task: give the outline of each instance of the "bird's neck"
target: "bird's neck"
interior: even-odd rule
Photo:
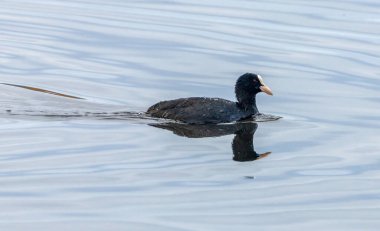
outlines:
[[[259,113],[258,109],[256,105],[256,97],[252,97],[252,98],[241,100],[243,101],[239,102],[238,103],[239,108],[252,115]]]

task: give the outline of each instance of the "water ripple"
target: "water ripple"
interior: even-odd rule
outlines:
[[[0,82],[46,89],[86,99],[76,100],[0,85],[0,92],[0,137],[0,198],[2,209],[0,230],[67,230],[73,228],[95,230],[246,230],[254,226],[264,230],[378,230],[380,205],[378,184],[379,176],[379,85],[380,5],[376,0],[322,1],[248,1],[198,0],[160,1],[40,0],[5,0],[0,7],[1,52],[0,57]],[[255,150],[273,153],[264,159],[252,162],[234,162],[231,143],[235,134],[197,139],[191,139],[147,125],[161,122],[142,117],[139,113],[160,100],[192,96],[221,97],[234,100],[233,86],[237,76],[247,72],[256,72],[261,74],[274,91],[275,97],[257,96],[260,112],[281,115],[282,119],[276,122],[259,123],[253,139]]]

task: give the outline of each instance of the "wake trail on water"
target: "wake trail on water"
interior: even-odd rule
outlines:
[[[40,88],[23,85],[7,83],[0,83],[2,85],[14,87],[22,89],[26,89],[34,92],[38,92],[61,97],[63,98],[54,97],[54,101],[52,98],[30,97],[26,96],[22,99],[18,97],[8,94],[8,97],[12,100],[1,100],[3,107],[2,113],[9,116],[28,117],[46,117],[59,119],[74,118],[112,119],[119,120],[150,120],[156,122],[166,122],[166,119],[156,118],[152,117],[144,112],[132,111],[125,110],[125,106],[119,106],[88,102],[85,98]],[[281,117],[268,114],[259,113],[248,120],[243,122],[266,122],[280,119]],[[61,99],[66,98],[66,101]]]

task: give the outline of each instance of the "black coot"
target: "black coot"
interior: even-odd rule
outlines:
[[[269,95],[273,95],[273,94],[269,87],[265,85],[261,76],[256,74],[246,73],[238,78],[235,87],[235,91],[237,102],[234,102],[219,98],[194,97],[177,99],[166,101],[162,101],[152,106],[147,110],[147,114],[153,117],[155,117],[175,120],[190,124],[213,124],[231,122],[246,119],[259,113],[256,104],[256,94],[263,91]]]

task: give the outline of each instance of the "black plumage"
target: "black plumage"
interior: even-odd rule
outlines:
[[[237,121],[246,119],[259,113],[256,104],[256,93],[263,92],[272,95],[270,88],[265,85],[260,75],[250,73],[246,73],[238,78],[235,87],[235,91],[237,102],[230,101],[225,99],[217,98],[196,97],[184,98],[166,101],[162,101],[152,106],[147,110],[147,114],[153,117],[155,117],[175,120],[190,124],[213,124]]]

